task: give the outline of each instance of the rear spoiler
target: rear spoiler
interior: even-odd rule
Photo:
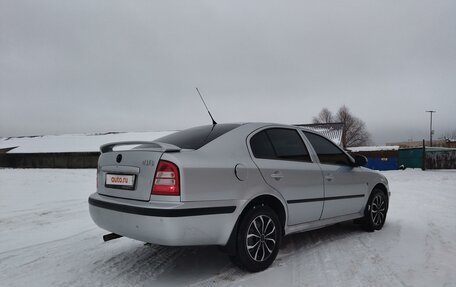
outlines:
[[[142,148],[152,149],[156,149],[163,152],[177,152],[181,150],[179,147],[174,145],[165,143],[148,141],[124,141],[122,142],[118,142],[108,143],[101,146],[100,149],[101,153],[112,152],[114,147],[118,146],[133,145],[142,145]]]

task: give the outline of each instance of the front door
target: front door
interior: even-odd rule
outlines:
[[[368,184],[359,167],[353,167],[351,160],[342,150],[329,140],[319,135],[308,132],[304,132],[318,156],[320,162],[320,166],[323,173],[324,180],[325,198],[323,211],[321,219],[325,219],[339,216],[352,214],[361,212],[366,201],[366,196],[368,196]]]

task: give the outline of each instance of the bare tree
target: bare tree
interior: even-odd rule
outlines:
[[[446,132],[442,134],[441,138],[444,139],[456,139],[456,130],[449,131],[447,130]]]
[[[333,123],[334,121],[334,117],[332,113],[329,109],[325,108],[323,108],[318,115],[318,116],[313,118],[313,123]]]
[[[329,123],[340,122],[344,123],[344,130],[342,136],[342,143],[344,148],[349,147],[367,145],[371,143],[370,136],[367,130],[365,123],[360,119],[351,114],[348,108],[344,104],[338,111],[334,116],[331,111],[326,108],[321,109],[323,110],[317,115],[319,116],[313,118],[313,123]]]

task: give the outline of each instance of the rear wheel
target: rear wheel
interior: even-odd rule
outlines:
[[[362,227],[367,231],[373,232],[375,230],[381,230],[385,222],[388,208],[388,199],[385,193],[381,190],[377,188],[373,190],[369,199],[364,213],[365,215],[362,221]]]
[[[271,265],[277,255],[281,241],[282,229],[280,222],[276,214],[270,207],[263,205],[258,205],[249,210],[241,220],[237,236],[237,246],[236,255],[231,259],[233,263],[245,270],[252,272],[256,272],[264,270]]]

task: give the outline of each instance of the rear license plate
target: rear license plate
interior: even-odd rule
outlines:
[[[133,190],[135,185],[135,175],[130,175],[110,174],[106,174],[105,186],[107,187],[114,188]]]

